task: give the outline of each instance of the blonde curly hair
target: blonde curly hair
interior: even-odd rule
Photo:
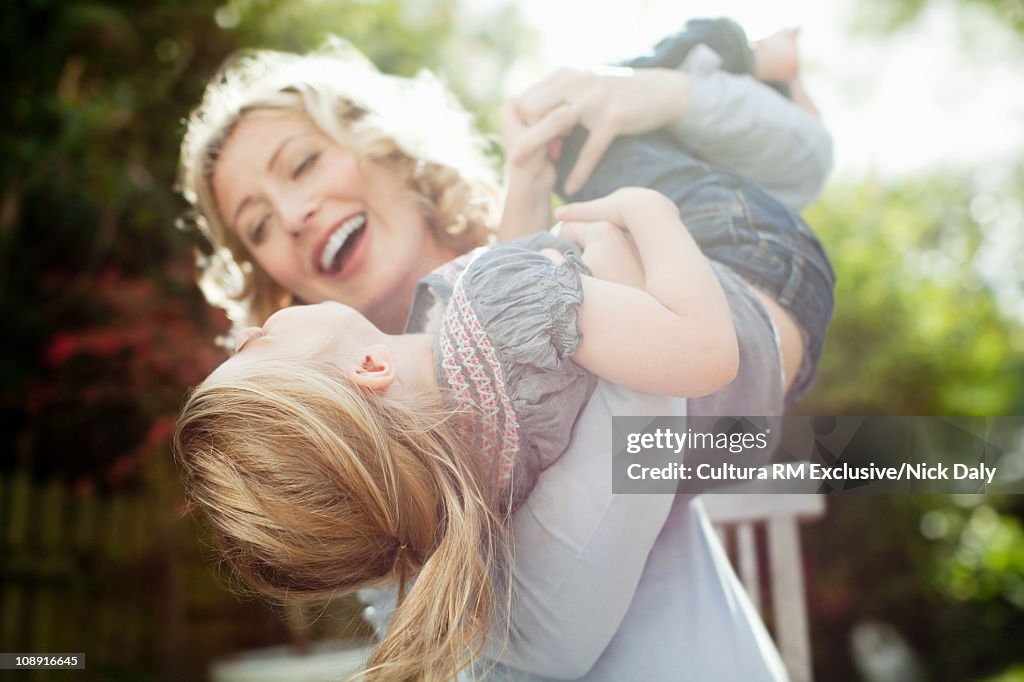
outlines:
[[[320,50],[304,55],[262,50],[241,52],[228,59],[208,85],[200,105],[191,114],[181,146],[178,185],[191,208],[188,218],[210,242],[210,254],[198,257],[200,287],[209,303],[224,309],[236,327],[261,324],[271,313],[294,302],[293,294],[272,280],[253,260],[244,245],[222,219],[212,188],[213,173],[221,151],[241,119],[255,111],[304,114],[332,140],[362,159],[387,160],[416,198],[440,246],[461,253],[488,242],[497,225],[499,193],[494,164],[486,157],[487,141],[476,129],[471,117],[435,77],[424,71],[413,79],[381,74],[360,52],[344,41],[332,39]]]

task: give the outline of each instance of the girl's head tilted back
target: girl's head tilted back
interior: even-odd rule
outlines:
[[[298,316],[293,307],[273,317],[264,339],[251,338],[254,348],[244,349],[209,377],[185,402],[176,428],[174,446],[188,494],[207,514],[226,563],[239,578],[262,594],[275,598],[320,600],[362,588],[398,582],[403,593],[388,632],[370,662],[384,679],[448,678],[478,650],[494,620],[497,591],[490,572],[491,564],[501,565],[503,522],[496,510],[493,477],[460,440],[459,416],[437,400],[410,390],[394,395],[376,376],[362,381],[337,351],[333,330],[322,330],[286,343],[279,319]],[[387,372],[372,359],[366,373]],[[343,306],[309,306],[333,314]],[[404,583],[417,579],[410,590]]]
[[[337,40],[327,48],[307,56],[258,50],[233,57],[212,80],[199,107],[191,115],[181,148],[179,185],[194,210],[196,223],[213,247],[213,255],[203,260],[201,283],[209,301],[226,309],[236,324],[259,324],[272,312],[294,301],[342,300],[371,315],[408,304],[415,279],[452,256],[484,243],[496,222],[498,195],[494,171],[470,117],[436,79],[424,73],[413,79],[382,75],[352,47]],[[254,231],[296,231],[289,211],[295,210],[309,225],[298,247],[252,235]],[[348,238],[350,258],[330,257],[345,239],[329,240],[349,218],[357,218],[343,228],[371,236],[360,254],[356,238]],[[347,175],[337,173],[337,163],[317,175],[319,155],[328,151],[356,162]],[[284,148],[284,160],[276,158],[285,142],[302,133],[308,138]],[[267,121],[283,120],[293,127],[268,132]],[[399,246],[425,239],[429,242],[396,256]],[[404,213],[392,210],[398,196],[412,207]],[[301,165],[314,155],[313,170]],[[383,276],[393,271],[395,282]],[[243,203],[249,216],[238,212]]]

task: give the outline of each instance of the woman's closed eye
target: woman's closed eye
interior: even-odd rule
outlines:
[[[313,166],[319,157],[319,153],[313,153],[305,157],[302,162],[297,165],[293,171],[292,176],[293,179],[297,179],[305,172]]]
[[[253,246],[257,246],[262,243],[265,238],[270,215],[266,215],[257,222],[248,232],[249,243]]]

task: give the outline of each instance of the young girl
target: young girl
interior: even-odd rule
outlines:
[[[558,216],[567,221],[605,221],[631,232],[645,272],[643,290],[591,277],[573,249],[550,256],[514,242],[477,254],[458,278],[438,335],[389,336],[381,332],[353,309],[334,303],[287,308],[271,316],[262,328],[243,331],[237,351],[188,398],[177,425],[175,446],[191,496],[207,510],[229,562],[245,582],[274,597],[324,597],[397,581],[402,593],[387,636],[372,657],[376,675],[390,679],[453,677],[478,652],[495,616],[504,518],[528,493],[538,473],[563,452],[571,426],[598,377],[642,390],[684,396],[705,395],[729,383],[736,373],[737,345],[731,317],[720,282],[680,221],[675,205],[654,191],[633,188],[596,201],[562,207]]]

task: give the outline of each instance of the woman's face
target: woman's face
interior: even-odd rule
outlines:
[[[212,184],[221,217],[268,275],[304,302],[341,301],[358,309],[388,333],[400,331],[409,307],[416,280],[456,255],[438,244],[413,196],[393,168],[375,159],[360,162],[301,114],[253,113],[243,118],[226,142],[214,168]]]

